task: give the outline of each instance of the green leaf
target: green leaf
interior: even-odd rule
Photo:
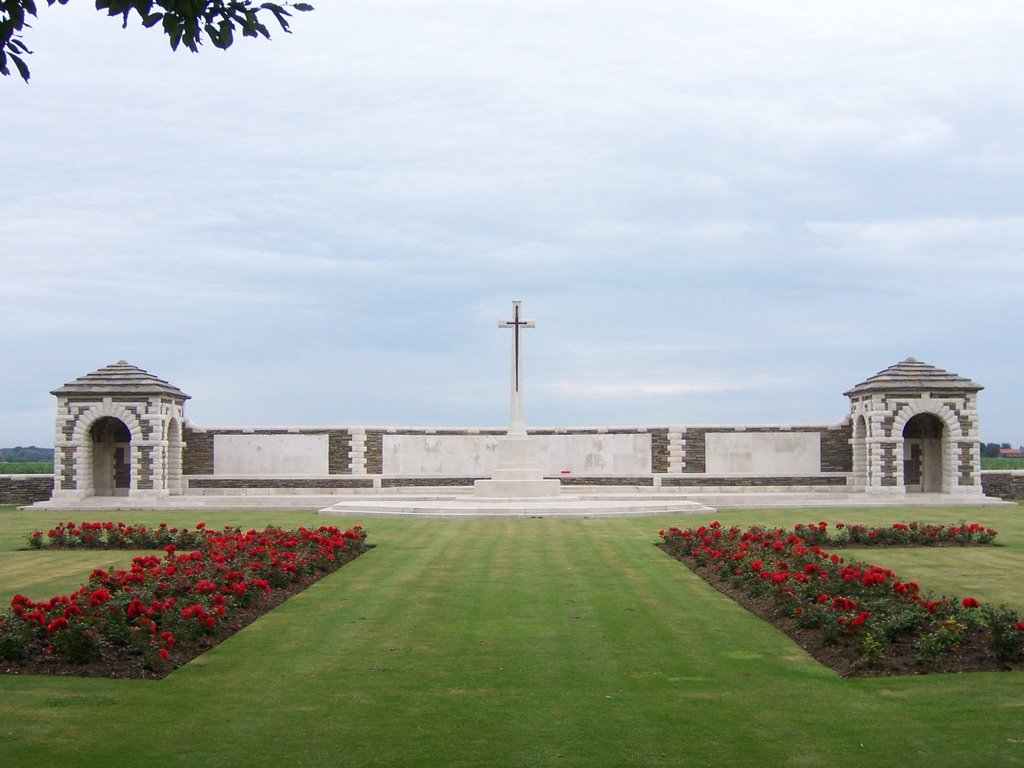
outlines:
[[[314,6],[310,4],[306,3],[296,3],[291,6],[294,10],[302,12],[314,11]]]
[[[181,41],[183,30],[179,24],[175,23],[174,27],[168,32],[170,45],[173,51],[176,51]],[[165,23],[167,18],[165,17]]]
[[[229,21],[226,20],[221,23],[218,37],[213,39],[216,46],[222,49],[226,49],[232,45],[233,41],[233,24]]]
[[[14,30],[21,30],[25,25],[25,17],[24,10],[20,7],[16,5],[4,9],[9,15]]]
[[[282,30],[289,33],[289,27],[287,19],[290,15],[287,10],[274,3],[264,3],[261,7],[266,10],[269,10],[275,17]],[[269,33],[263,35],[269,38]]]
[[[12,54],[10,58],[12,59],[22,78],[26,83],[29,82],[30,76],[29,68],[19,56]]]

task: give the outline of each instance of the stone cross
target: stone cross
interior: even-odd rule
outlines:
[[[512,436],[525,436],[526,432],[523,411],[523,404],[521,366],[521,350],[522,344],[520,336],[521,329],[535,327],[535,322],[520,320],[520,309],[521,301],[515,300],[513,304],[513,318],[509,321],[500,321],[498,328],[512,328],[513,336],[511,368],[510,403],[510,424],[508,434]]]

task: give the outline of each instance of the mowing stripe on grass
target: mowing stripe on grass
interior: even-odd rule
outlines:
[[[22,766],[109,766],[136,762],[139,754],[163,766],[592,766],[767,765],[925,766],[1024,765],[1024,675],[995,673],[845,681],[811,661],[782,634],[745,611],[653,546],[657,530],[674,520],[635,520],[373,521],[369,539],[378,546],[160,682],[0,677],[0,764]],[[1002,553],[1024,566],[1024,520],[1005,512],[985,510],[985,523],[1001,530]],[[803,522],[806,512],[730,513],[728,522]],[[892,522],[891,511],[845,514],[846,521]],[[310,523],[289,513],[260,513],[286,527]],[[12,552],[0,551],[0,584],[19,590],[5,566]],[[12,525],[0,513],[0,542]],[[949,512],[929,512],[928,519],[954,519]]]

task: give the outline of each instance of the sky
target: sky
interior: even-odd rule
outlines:
[[[516,299],[537,328],[523,331],[525,416],[528,427],[837,423],[850,409],[843,391],[909,356],[978,381],[982,441],[1024,443],[1021,336],[1024,265],[1024,9],[1017,0],[996,1],[596,0],[321,0],[269,42],[241,39],[229,51],[171,52],[161,33],[104,17],[85,2],[43,8],[27,35],[33,82],[0,78],[0,128],[4,149],[0,189],[0,447],[53,444],[55,401],[49,390],[123,358],[191,394],[185,415],[198,426],[371,426],[500,427],[507,423],[510,332],[498,329]]]

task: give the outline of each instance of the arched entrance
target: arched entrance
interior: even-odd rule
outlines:
[[[131,483],[131,433],[127,425],[119,419],[109,416],[105,416],[96,420],[90,427],[90,442],[92,449],[92,466],[93,494],[99,496],[127,496]]]
[[[904,485],[907,492],[943,492],[943,439],[946,433],[945,425],[939,417],[931,413],[919,413],[908,420],[903,430],[903,467]]]
[[[847,391],[851,406],[854,483],[860,480],[859,468],[863,457],[865,467],[866,492],[882,494],[900,494],[919,491],[977,496],[982,493],[980,467],[977,394],[983,387],[969,379],[911,358],[907,359],[883,370]],[[860,417],[866,418],[865,449],[862,453],[859,444],[861,433]]]

